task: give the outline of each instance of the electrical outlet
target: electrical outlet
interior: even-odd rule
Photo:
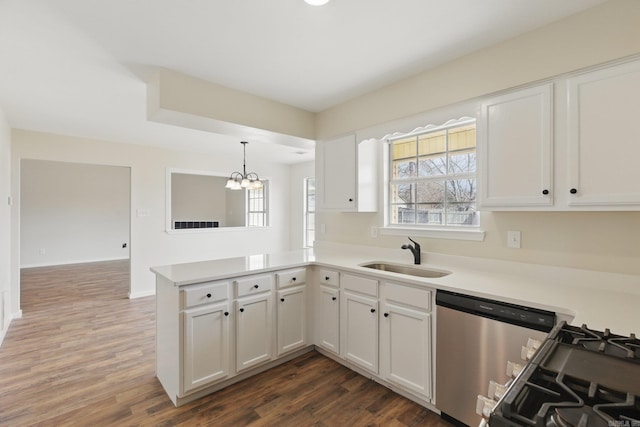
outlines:
[[[377,238],[378,236],[378,228],[375,226],[371,226],[370,229],[370,237],[373,238]]]
[[[507,247],[511,248],[515,248],[517,249],[521,248],[521,232],[519,231],[508,231],[507,238]]]
[[[46,249],[44,248],[40,248],[39,250],[39,254],[41,255],[45,255],[46,253]]]

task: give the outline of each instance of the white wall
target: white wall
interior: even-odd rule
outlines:
[[[225,216],[226,226],[231,227],[242,227],[246,225],[245,209],[246,203],[246,196],[244,191],[226,191],[225,198],[226,215]]]
[[[190,169],[214,172],[221,175],[228,174],[242,162],[242,152],[233,158],[208,154],[173,151],[129,144],[113,143],[89,139],[19,130],[14,130],[12,134],[12,177],[13,193],[18,195],[19,183],[19,165],[21,159],[32,159],[131,167],[131,297],[153,294],[155,287],[154,275],[148,270],[151,266],[289,250],[289,167],[285,165],[260,163],[252,164],[251,168],[271,183],[271,227],[263,229],[239,230],[222,229],[213,231],[194,233],[165,233],[166,168]],[[12,213],[12,252],[19,254],[19,201],[15,202]],[[19,292],[19,263],[17,259],[12,265],[12,287],[15,292]],[[14,311],[19,308],[19,300],[14,298]],[[148,211],[150,216],[143,216]]]
[[[323,138],[355,131],[360,135],[373,128],[384,128],[391,122],[436,110],[493,92],[623,57],[640,54],[640,0],[612,0],[586,11],[489,48],[479,51],[397,83],[354,99],[319,114],[317,123],[318,137]],[[640,275],[640,212],[508,212],[498,213],[482,212],[481,219],[486,235],[484,243],[438,239],[421,239],[424,251],[562,266]],[[317,222],[326,225],[326,233],[317,235],[317,240],[395,248],[406,242],[406,238],[381,235],[377,238],[370,238],[369,227],[382,224],[382,213],[343,214],[323,212],[317,215]],[[507,230],[521,230],[523,248],[515,250],[506,247]]]
[[[10,309],[11,293],[11,289],[10,285],[11,281],[10,269],[11,265],[11,246],[10,242],[11,226],[11,209],[8,203],[9,198],[11,195],[11,172],[10,129],[5,116],[4,112],[0,107],[0,344],[5,335],[12,312]]]
[[[296,164],[290,166],[290,173],[291,177],[290,182],[290,196],[291,215],[290,226],[291,230],[290,245],[292,249],[299,249],[303,247],[304,243],[304,179],[315,176],[315,162],[305,162]]]
[[[20,166],[21,251],[20,256],[21,268],[29,267],[122,259],[129,258],[130,169],[126,167],[107,166],[24,159]]]

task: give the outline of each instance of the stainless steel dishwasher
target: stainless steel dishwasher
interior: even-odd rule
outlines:
[[[438,290],[436,294],[436,320],[437,324],[436,341],[436,406],[443,414],[443,418],[474,427],[478,426],[482,419],[475,411],[478,395],[486,395],[489,382],[493,380],[503,384],[508,381],[506,370],[507,361],[520,361],[522,348],[527,342],[528,338],[542,340],[553,327],[556,319],[555,313],[451,292]]]

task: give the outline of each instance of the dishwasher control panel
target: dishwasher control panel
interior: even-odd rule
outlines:
[[[439,290],[436,295],[436,304],[442,306],[484,317],[533,329],[544,332],[549,332],[555,324],[557,315],[553,312],[477,297],[446,291]]]

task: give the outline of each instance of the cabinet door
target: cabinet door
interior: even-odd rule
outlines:
[[[183,393],[225,378],[229,376],[229,353],[230,349],[229,340],[229,307],[227,302],[183,311],[184,322]]]
[[[640,157],[640,128],[637,123],[640,116],[640,60],[576,76],[568,80],[568,136],[569,150],[568,154],[569,188],[564,188],[568,195],[568,206],[640,206],[640,169],[637,162]]]
[[[513,92],[483,101],[481,118],[478,124],[478,174],[480,178],[480,204],[482,208],[501,207],[521,207],[550,206],[553,202],[552,174],[553,132],[552,83]]]
[[[339,305],[339,289],[328,286],[320,285],[318,289],[318,296],[315,303],[316,309],[316,316],[315,323],[316,337],[315,344],[335,354],[339,354],[339,320],[340,316]]]
[[[321,168],[321,184],[318,189],[321,195],[321,200],[320,207],[324,209],[355,210],[356,206],[356,176],[357,172],[356,157],[356,144],[355,135],[349,135],[335,139],[321,142],[319,145],[319,153]]]
[[[278,341],[277,351],[278,355],[303,347],[307,344],[307,333],[306,286],[300,286],[277,291],[277,343]]]
[[[374,373],[378,373],[378,316],[377,309],[378,303],[377,299],[367,297],[347,291],[343,291],[341,318],[341,329],[343,356],[348,360]]]
[[[238,372],[242,371],[267,361],[271,360],[273,351],[272,326],[272,302],[273,294],[268,292],[251,297],[241,298],[237,300],[237,308],[236,313],[237,317],[236,328],[236,368]]]
[[[430,314],[426,312],[408,308],[385,301],[381,308],[383,315],[381,319],[381,341],[380,345],[381,371],[383,378],[423,397],[430,398],[431,394],[431,333]]]

